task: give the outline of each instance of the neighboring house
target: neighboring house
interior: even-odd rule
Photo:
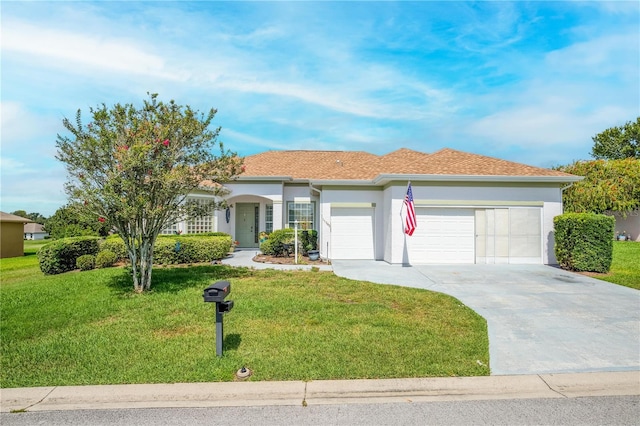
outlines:
[[[44,226],[38,223],[28,223],[24,225],[24,240],[42,240],[46,238],[49,234],[43,230]]]
[[[31,222],[30,220],[22,217],[2,212],[0,212],[0,258],[5,258],[23,256],[24,254],[24,245],[23,238],[24,224]]]
[[[298,226],[317,230],[321,257],[328,259],[360,259],[381,260],[395,264],[463,263],[556,263],[554,252],[553,218],[562,213],[562,189],[581,177],[560,172],[445,148],[430,155],[404,148],[382,156],[361,152],[339,151],[270,151],[245,158],[245,172],[236,180],[225,185],[231,192],[227,199],[233,208],[206,219],[215,230],[230,233],[242,248],[258,248],[259,231],[270,232],[277,229]],[[401,215],[408,181],[411,181],[417,216],[417,229],[411,237],[404,234]]]

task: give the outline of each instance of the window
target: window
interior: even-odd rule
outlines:
[[[179,228],[179,227],[178,223],[173,223],[175,224],[166,227],[162,229],[161,234],[175,234],[178,232]]]
[[[294,222],[298,220],[298,229],[315,229],[315,202],[287,202],[287,216],[288,220],[287,227],[292,228],[294,227]]]
[[[215,231],[214,226],[215,228],[214,218],[212,214],[202,216],[191,220],[187,222],[187,226],[186,233],[189,234],[211,232]],[[199,199],[195,198],[188,201],[199,203],[199,205],[204,206],[208,205],[211,201],[210,199],[202,198]]]
[[[273,205],[266,205],[265,216],[265,231],[268,235],[269,234],[273,232]]]

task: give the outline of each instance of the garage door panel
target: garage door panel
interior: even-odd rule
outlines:
[[[418,225],[413,236],[407,238],[407,245],[409,262],[413,264],[458,263],[474,263],[475,259],[474,241],[475,237],[475,220],[474,211],[470,209],[462,209],[418,208],[416,212]]]
[[[374,208],[332,208],[331,213],[331,251],[330,256],[334,259],[366,259],[371,260],[375,258],[374,245]]]
[[[477,263],[513,263],[517,264],[534,263],[542,263],[542,234],[541,216],[542,210],[539,208],[519,207],[489,209],[482,210],[482,214],[477,214],[477,219],[486,223],[477,223],[478,235],[477,244],[483,244],[482,248],[477,246],[478,254]]]

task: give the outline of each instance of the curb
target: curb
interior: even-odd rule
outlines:
[[[469,400],[525,399],[536,398],[572,398],[588,396],[607,396],[640,395],[640,371],[602,372],[589,373],[437,378],[338,380],[275,382],[231,382],[209,383],[109,385],[103,386],[74,386],[0,389],[0,412],[139,408],[189,408],[280,405],[297,406],[339,404],[388,403]]]

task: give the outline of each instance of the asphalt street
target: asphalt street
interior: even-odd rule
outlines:
[[[0,423],[5,426],[45,425],[49,426],[76,425],[114,426],[123,425],[188,425],[354,425],[569,425],[638,425],[640,417],[640,396],[618,396],[614,397],[587,397],[564,399],[534,399],[422,402],[407,401],[399,403],[391,403],[302,406],[262,406],[240,407],[135,409],[49,411],[1,414]]]

